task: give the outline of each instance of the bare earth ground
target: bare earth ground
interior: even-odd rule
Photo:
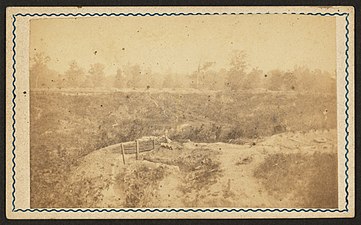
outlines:
[[[79,165],[71,170],[69,182],[78,184],[88,192],[78,197],[84,207],[189,207],[233,207],[290,208],[301,207],[310,208],[314,207],[337,208],[337,144],[337,133],[335,129],[304,132],[290,132],[278,134],[262,139],[249,141],[241,145],[218,142],[218,143],[171,142],[173,149],[161,148],[145,153],[140,153],[140,160],[136,160],[134,155],[126,155],[126,164],[124,165],[120,151],[116,151],[106,148],[92,152],[79,160]],[[70,187],[70,192],[77,192]]]

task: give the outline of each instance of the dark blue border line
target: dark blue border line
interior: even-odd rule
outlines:
[[[267,13],[215,13],[195,13],[189,12],[191,13],[49,13],[17,13],[12,16],[13,20],[12,24],[13,28],[13,37],[12,41],[13,45],[12,49],[13,53],[12,59],[13,63],[12,67],[13,71],[12,75],[13,79],[12,84],[13,88],[12,93],[13,96],[12,101],[13,104],[12,109],[13,114],[12,117],[13,122],[12,127],[13,130],[12,135],[13,140],[12,143],[13,148],[12,153],[12,164],[13,162],[12,171],[12,211],[15,212],[93,212],[166,212],[337,212],[344,213],[349,211],[349,189],[348,174],[349,168],[348,164],[349,160],[348,155],[349,151],[348,147],[349,143],[348,139],[349,133],[349,112],[348,114],[349,106],[349,96],[349,83],[348,76],[349,62],[348,64],[349,56],[348,52],[349,50],[349,13],[297,13],[293,12],[275,13],[265,12]],[[16,157],[15,151],[16,147],[15,143],[16,139],[15,132],[16,118],[15,120],[16,110],[16,101],[15,103],[16,95],[15,91],[16,89],[16,79],[15,75],[16,71],[16,24],[15,26],[17,16],[22,17],[40,17],[44,16],[49,17],[57,17],[68,16],[72,17],[83,16],[93,16],[97,17],[106,16],[193,16],[216,15],[297,15],[320,16],[345,16],[346,22],[345,28],[346,32],[345,36],[346,40],[345,44],[346,48],[345,53],[346,57],[345,62],[346,65],[345,70],[346,75],[345,78],[345,91],[346,89],[345,98],[345,114],[346,116],[345,121],[346,125],[345,130],[345,151],[345,169],[345,194],[346,192],[345,200],[346,204],[344,209],[309,209],[303,208],[299,209],[277,208],[258,208],[254,209],[250,208],[246,209],[240,208],[211,208],[182,209],[184,208],[176,209],[172,208],[168,209],[154,208],[149,208],[141,209],[130,208],[90,209],[75,209],[71,208],[67,209],[41,209],[37,208],[33,209],[23,209],[15,207],[15,190],[16,181],[15,177],[16,173],[15,169],[16,165],[15,159]]]
[[[181,13],[183,12],[179,13],[32,13],[34,14],[28,13],[20,13],[13,15],[16,16],[20,16],[24,17],[28,16],[32,17],[37,16],[42,17],[40,16],[45,16],[49,17],[53,16],[57,17],[62,16],[74,16],[72,17],[81,16],[136,16],[194,16],[201,15],[199,16],[210,15],[269,15],[267,14],[276,15],[297,15],[330,16],[348,16],[348,13],[304,13],[300,12],[300,13],[289,12],[277,13],[278,12],[272,13],[268,12],[264,13],[254,13],[250,12],[246,13],[241,12],[237,13],[216,13],[218,12],[211,13],[207,12],[203,13],[195,13],[191,12],[187,13]]]

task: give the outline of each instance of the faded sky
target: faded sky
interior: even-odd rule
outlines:
[[[114,74],[117,68],[127,63],[138,64],[155,72],[172,71],[182,73],[188,73],[197,69],[199,62],[216,62],[215,69],[228,68],[230,59],[230,53],[234,50],[244,50],[247,55],[247,61],[250,67],[257,67],[265,71],[275,69],[290,70],[296,65],[305,65],[312,69],[319,69],[332,72],[336,69],[335,18],[331,17],[288,15],[239,15],[235,16],[190,16],[168,17],[108,17],[65,19],[37,19],[31,21],[30,40],[30,57],[35,52],[43,52],[52,58],[49,67],[63,73],[68,67],[71,60],[75,60],[84,68],[89,69],[90,64],[98,62],[105,64],[107,74]]]

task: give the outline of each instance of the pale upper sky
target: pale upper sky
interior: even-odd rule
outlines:
[[[107,73],[112,74],[116,73],[117,68],[128,63],[138,64],[144,68],[149,68],[155,72],[173,71],[179,73],[188,73],[196,70],[200,62],[215,62],[214,68],[217,69],[229,67],[231,51],[242,50],[247,54],[247,61],[250,67],[257,67],[265,71],[276,69],[288,70],[293,69],[295,65],[335,72],[336,62],[335,17],[329,17],[291,15],[225,15],[220,16],[190,16],[168,17],[100,17],[68,19],[36,19],[31,21],[30,38],[30,56],[35,52],[43,52],[51,58],[48,66],[61,73],[68,68],[70,61],[75,60],[83,67],[89,70],[90,64],[99,62],[105,64]]]

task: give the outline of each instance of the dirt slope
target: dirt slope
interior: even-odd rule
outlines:
[[[88,192],[79,194],[86,206],[101,207],[205,207],[275,207],[279,208],[300,207],[326,207],[337,207],[337,163],[336,130],[328,131],[313,131],[306,133],[285,133],[272,136],[262,140],[252,140],[242,145],[223,143],[173,143],[174,150],[162,148],[149,152],[141,154],[141,159],[137,161],[134,155],[126,155],[126,165],[123,164],[121,153],[105,148],[98,150],[82,158],[79,165],[73,169],[70,179],[70,183],[85,182],[90,183]],[[317,202],[313,201],[315,195],[319,196]]]

